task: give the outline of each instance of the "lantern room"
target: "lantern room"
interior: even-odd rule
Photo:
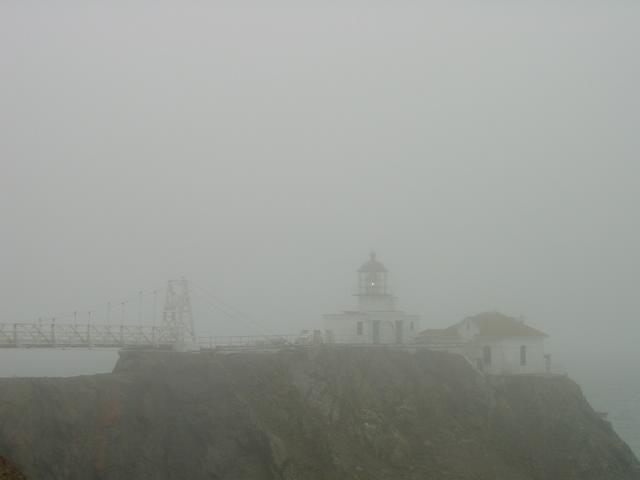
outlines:
[[[370,259],[362,265],[358,271],[359,277],[359,295],[384,295],[388,294],[388,272],[385,266],[377,260],[376,253],[372,252],[370,255]]]
[[[394,299],[389,288],[388,279],[388,271],[384,265],[378,260],[375,252],[370,253],[370,259],[361,266],[358,271],[358,283],[359,311],[394,311]]]

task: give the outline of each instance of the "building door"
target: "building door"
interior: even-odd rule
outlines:
[[[483,349],[483,362],[485,366],[489,366],[491,365],[492,355],[491,346],[484,346]]]
[[[551,356],[550,354],[546,354],[544,355],[545,365],[545,369],[546,373],[550,373],[551,371]]]
[[[402,320],[399,320],[395,322],[396,344],[400,344],[404,343],[404,339],[403,322]]]
[[[372,338],[373,344],[379,344],[380,342],[380,321],[375,319],[372,323]]]

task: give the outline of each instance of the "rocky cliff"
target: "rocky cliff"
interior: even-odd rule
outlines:
[[[70,378],[0,379],[0,453],[19,466],[30,479],[109,479],[326,480],[492,479],[525,480],[550,479],[640,479],[640,467],[636,458],[607,422],[593,412],[576,384],[564,377],[482,377],[459,356],[425,351],[411,353],[387,349],[324,347],[312,350],[295,350],[266,354],[183,354],[164,352],[124,352],[112,374]]]

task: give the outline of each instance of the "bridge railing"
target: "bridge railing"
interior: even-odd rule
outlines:
[[[0,347],[24,347],[29,348],[46,347],[112,347],[135,346],[157,346],[159,342],[167,341],[161,337],[158,327],[139,325],[119,325],[44,323],[16,323],[12,324],[0,323]]]
[[[146,325],[75,324],[54,322],[46,323],[38,322],[36,323],[0,323],[0,348],[64,348],[81,347],[86,348],[101,347],[105,348],[146,347],[150,348],[172,346],[176,344],[177,332]],[[296,335],[236,335],[232,336],[218,336],[198,337],[197,348],[213,348],[217,347],[266,349],[308,343],[306,339]]]

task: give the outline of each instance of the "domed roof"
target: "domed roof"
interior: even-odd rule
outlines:
[[[386,267],[380,262],[376,258],[376,253],[372,252],[370,255],[370,260],[366,262],[359,268],[358,273],[386,273],[387,271]]]

